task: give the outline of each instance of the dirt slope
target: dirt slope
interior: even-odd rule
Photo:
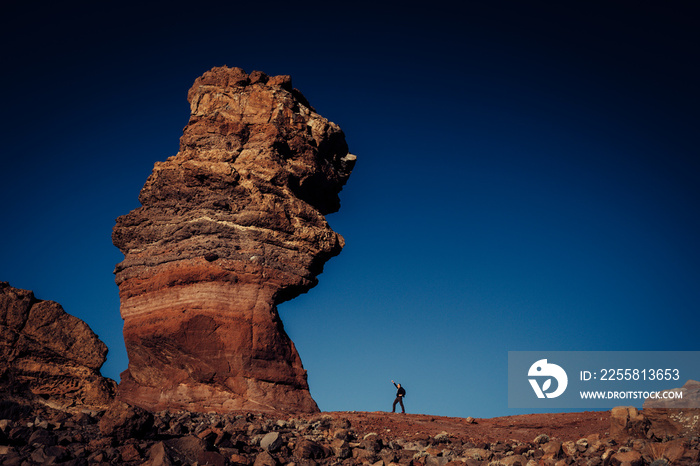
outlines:
[[[610,415],[607,410],[597,412],[587,412],[544,414],[531,414],[483,419],[478,418],[472,423],[465,418],[447,417],[418,414],[395,414],[384,412],[333,412],[323,413],[338,419],[348,419],[356,431],[364,433],[375,432],[389,439],[402,438],[408,440],[415,440],[435,435],[444,431],[454,437],[464,441],[481,442],[491,442],[508,440],[531,441],[538,435],[543,433],[562,441],[575,440],[597,432],[603,438],[610,429]]]

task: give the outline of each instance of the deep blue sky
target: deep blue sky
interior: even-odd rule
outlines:
[[[102,373],[115,379],[126,366],[117,290],[111,270],[123,258],[110,239],[114,219],[138,207],[137,195],[155,163],[175,154],[189,111],[185,96],[194,79],[213,66],[225,65],[288,75],[320,113],[341,126],[358,163],[341,197],[342,209],[328,220],[346,239],[345,251],[328,263],[316,289],[280,307],[280,313],[308,371],[312,395],[323,410],[387,410],[393,399],[392,378],[407,385],[407,410],[440,415],[486,417],[521,413],[507,408],[507,352],[519,350],[697,350],[700,295],[699,27],[697,2],[430,2],[417,3],[237,2],[131,7],[122,2],[62,3],[40,6],[20,1],[3,8],[0,31],[3,47],[2,74],[0,279],[56,302],[88,323],[111,349]]]

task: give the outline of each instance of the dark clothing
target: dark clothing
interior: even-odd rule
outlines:
[[[402,413],[405,413],[405,410],[403,402],[403,397],[404,397],[406,393],[404,388],[398,386],[394,383],[395,387],[397,387],[397,391],[396,398],[394,401],[392,408],[392,412],[395,412],[396,404],[400,404],[402,411]]]
[[[392,413],[395,412],[396,404],[399,403],[401,407],[402,411],[402,413],[405,413],[405,410],[402,399],[404,397],[400,396],[396,396],[398,397],[394,400],[392,408]]]

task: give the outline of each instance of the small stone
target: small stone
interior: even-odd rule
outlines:
[[[239,453],[231,453],[228,458],[230,462],[234,465],[248,465],[253,463],[254,461],[246,456]]]
[[[562,446],[562,442],[549,440],[550,441],[543,445],[542,446],[545,455],[544,458],[550,458],[555,459],[559,458],[563,455]]]
[[[114,401],[99,421],[100,432],[104,435],[113,437],[118,441],[122,441],[132,438],[140,438],[153,426],[153,415],[149,412],[141,408],[127,404],[121,401]]]
[[[42,428],[38,428],[33,432],[29,438],[27,443],[30,445],[37,445],[50,446],[57,445],[56,436],[52,433]]]
[[[331,446],[333,450],[335,456],[340,459],[344,459],[348,458],[352,456],[352,450],[347,442],[343,439],[336,438],[332,441]]]
[[[575,456],[578,452],[578,449],[576,443],[572,441],[567,441],[562,443],[562,447],[563,453],[567,456],[571,457]]]
[[[446,466],[447,464],[450,460],[446,457],[442,457],[428,456],[426,459],[425,465],[428,466]]]
[[[304,459],[320,459],[329,456],[327,451],[318,443],[307,439],[302,439],[297,445],[294,451],[294,455],[299,458]]]
[[[166,441],[166,445],[173,450],[173,458],[178,459],[181,457],[191,463],[197,462],[200,454],[207,449],[206,443],[204,441],[193,435],[188,435],[183,437],[171,439]]]
[[[618,452],[612,455],[609,465],[614,466],[644,466],[644,461],[640,452],[636,451],[626,451],[624,452]]]
[[[128,444],[118,447],[118,451],[123,462],[132,462],[137,461],[141,459],[141,455],[136,447],[132,444]]]
[[[216,466],[226,466],[226,458],[218,452],[212,451],[202,451],[198,456],[197,464]]]
[[[510,446],[507,444],[499,441],[491,445],[489,449],[492,451],[496,452],[503,453],[509,450],[510,450]]]
[[[528,462],[527,458],[521,455],[513,455],[497,460],[504,466],[527,466]]]
[[[270,432],[263,437],[260,443],[261,448],[269,452],[273,453],[279,450],[282,445],[283,445],[284,441],[280,433],[278,432]]]
[[[360,445],[367,450],[374,453],[378,453],[382,450],[383,446],[383,442],[376,433],[372,433],[365,436]]]
[[[161,441],[154,444],[148,451],[148,460],[145,464],[149,466],[171,466],[174,464],[167,448],[164,442]]]
[[[477,448],[468,448],[463,451],[462,455],[466,458],[481,461],[487,460],[491,458],[493,454],[491,451],[485,449]]]
[[[435,442],[439,443],[443,443],[448,442],[450,437],[449,433],[442,431],[434,437]]]
[[[277,466],[278,462],[270,453],[266,451],[262,451],[262,452],[258,454],[254,462],[254,466]]]

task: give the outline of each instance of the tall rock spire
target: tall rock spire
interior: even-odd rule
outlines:
[[[188,94],[192,114],[180,141],[179,154],[155,165],[140,194],[141,207],[117,219],[112,241],[126,255],[115,271],[119,291],[129,365],[118,388],[121,399],[146,408],[230,411],[242,409],[317,412],[317,406],[309,394],[306,373],[294,345],[284,330],[275,306],[314,287],[326,261],[340,252],[345,240],[330,228],[323,215],[339,209],[338,195],[356,162],[339,127],[316,113],[300,92],[293,88],[289,76],[269,77],[259,71],[248,74],[238,68],[214,68],[197,79]]]

